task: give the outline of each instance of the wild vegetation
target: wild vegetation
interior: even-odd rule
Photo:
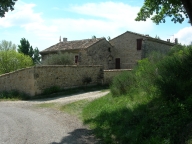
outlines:
[[[72,65],[73,63],[72,64],[73,60],[73,55],[70,53],[66,53],[68,52],[64,53],[58,52],[57,54],[53,54],[47,57],[46,59],[41,62],[43,66],[44,65]]]
[[[151,54],[151,56],[138,62],[138,66],[130,73],[123,73],[119,76],[115,77],[110,87],[111,93],[88,104],[83,110],[83,115],[84,123],[89,125],[94,131],[96,135],[104,141],[104,143],[118,143],[141,144],[139,143],[148,144],[150,143],[155,144],[175,144],[190,143],[192,134],[192,118],[190,114],[192,111],[192,92],[189,90],[192,85],[192,46],[183,46],[177,45],[172,49],[168,55],[163,55],[156,53]]]
[[[33,63],[32,59],[28,56],[25,55],[21,53],[18,53],[16,50],[16,46],[11,42],[3,40],[2,42],[1,40],[0,47],[0,74],[2,74],[17,70],[23,68],[29,67],[33,65]]]

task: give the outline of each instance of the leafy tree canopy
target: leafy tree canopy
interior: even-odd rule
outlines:
[[[15,2],[18,0],[0,0],[0,17],[4,17],[5,16],[5,12],[8,12],[10,10],[14,10],[14,8]]]
[[[192,20],[192,0],[145,0],[145,1],[137,16],[136,21],[146,21],[147,18],[151,18],[152,21],[157,24],[162,23],[162,22],[165,23],[165,19],[167,16],[172,18],[171,20],[175,23],[180,22],[178,23],[182,23],[184,20],[184,18],[188,18],[188,16],[191,22]]]
[[[2,40],[0,43],[0,51],[14,50],[16,50],[16,45],[14,44],[10,41]]]
[[[0,52],[0,74],[2,74],[17,70],[23,68],[29,67],[33,65],[33,62],[31,58],[30,57],[25,55],[21,53],[19,53],[14,50],[3,50],[1,51]]]
[[[37,47],[34,49],[33,48],[30,44],[29,41],[24,38],[23,37],[20,41],[20,45],[18,45],[18,52],[21,53],[22,53],[31,57],[32,58],[34,63],[38,62],[38,60],[39,62],[41,58],[39,52],[39,51]]]
[[[20,41],[21,45],[18,45],[18,52],[21,53],[26,54],[24,55],[29,55],[31,58],[33,55],[33,50],[32,45],[31,47],[29,41],[24,38],[23,37]]]

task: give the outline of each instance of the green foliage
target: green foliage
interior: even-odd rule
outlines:
[[[16,90],[11,90],[13,91],[1,91],[0,94],[0,100],[28,100],[30,97],[26,94],[20,92]]]
[[[114,78],[110,87],[111,92],[113,96],[118,96],[126,94],[133,88],[135,88],[137,86],[136,83],[136,78],[134,74],[130,71],[128,72],[121,72],[123,73],[119,75]]]
[[[65,52],[67,53],[63,53],[59,52],[58,54],[54,54],[50,55],[44,60],[42,61],[42,65],[69,65],[73,64],[74,59],[73,54],[69,53]]]
[[[82,80],[83,84],[85,84],[86,85],[92,82],[92,78],[87,76],[85,76],[85,78],[84,76]]]
[[[22,53],[31,57],[32,59],[33,54],[33,50],[32,45],[31,47],[29,41],[24,38],[23,37],[20,41],[21,45],[18,45],[18,52],[21,53]]]
[[[160,98],[152,98],[142,94],[143,93],[132,93],[133,97],[126,96],[118,97],[112,97],[110,94],[104,97],[98,99],[92,102],[83,109],[83,113],[84,123],[90,125],[91,129],[93,129],[96,136],[100,138],[104,143],[109,144],[117,143],[144,144],[152,144],[150,143],[159,144],[177,144],[184,143],[187,139],[189,133],[185,133],[187,126],[192,120],[192,118],[189,111],[185,109],[185,105],[178,103],[171,103],[164,100]]]
[[[40,62],[41,58],[38,48],[36,47],[33,51],[33,61],[35,64]]]
[[[1,0],[0,3],[0,17],[4,17],[5,16],[5,12],[8,12],[10,10],[14,10],[14,7],[12,7],[16,4],[14,3],[18,0]]]
[[[139,61],[137,68],[132,71],[132,76],[122,74],[115,78],[111,87],[111,94],[91,102],[88,106],[84,108],[83,113],[84,123],[89,124],[99,138],[105,143],[131,143],[135,144],[140,143],[147,144],[151,143],[158,144],[178,144],[190,142],[192,139],[192,119],[191,115],[192,109],[192,93],[190,89],[192,85],[192,46],[184,46],[178,45],[171,49],[168,55],[164,56],[160,54],[152,54],[146,59]],[[134,78],[134,84],[129,84],[125,83],[129,80]],[[115,87],[117,90],[113,91]],[[122,91],[123,95],[120,95]]]
[[[171,20],[175,23],[180,22],[178,23],[182,23],[184,20],[184,15],[187,19],[188,17],[189,11],[187,15],[186,9],[185,9],[181,0],[145,0],[145,1],[137,16],[136,21],[146,21],[147,18],[151,18],[152,21],[157,24],[162,23],[162,22],[165,23],[165,19],[167,16],[172,18]]]
[[[176,47],[176,52],[173,52],[173,55],[169,56],[168,56],[164,59],[162,61],[158,66],[158,72],[159,76],[157,80],[156,79],[156,84],[160,90],[162,96],[169,100],[175,100],[179,99],[180,100],[184,100],[188,97],[192,96],[191,92],[192,80],[192,72],[191,74],[192,68],[192,46],[187,46],[189,47],[185,47],[182,49],[178,50],[178,47]]]
[[[0,44],[0,51],[5,51],[12,50],[16,50],[16,45],[14,44],[10,41],[2,40]]]
[[[22,53],[31,57],[34,63],[35,64],[41,61],[39,60],[41,59],[39,51],[37,47],[34,49],[33,48],[30,44],[29,41],[24,38],[23,37],[20,41],[20,43],[22,44],[18,45],[18,52],[21,53]]]
[[[53,86],[49,88],[47,88],[45,89],[42,94],[45,95],[56,93],[61,91],[61,88],[57,86]]]
[[[33,65],[32,59],[30,57],[20,53],[18,53],[14,50],[9,50],[7,51],[0,51],[0,74],[2,74],[17,70],[23,68],[29,67]]]

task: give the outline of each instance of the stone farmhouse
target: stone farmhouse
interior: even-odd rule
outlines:
[[[120,35],[109,41],[104,38],[97,38],[81,40],[71,41],[67,41],[67,38],[64,38],[63,41],[56,44],[40,52],[43,60],[49,56],[56,53],[60,52],[65,53],[65,52],[72,53],[74,57],[73,61],[73,65],[48,65],[36,66],[19,70],[1,75],[0,78],[0,91],[7,91],[16,90],[27,94],[33,96],[43,93],[47,89],[56,86],[62,89],[84,86],[82,85],[110,84],[113,77],[119,74],[123,71],[129,72],[136,65],[138,60],[148,57],[152,51],[158,51],[162,53],[166,53],[175,44],[168,41],[164,41],[159,39],[153,38],[147,35],[144,35],[127,31]],[[91,79],[91,81],[86,83],[85,79]]]
[[[112,51],[112,45],[104,38],[97,38],[81,40],[69,41],[67,41],[67,38],[63,38],[63,42],[60,41],[60,42],[40,52],[41,56],[42,54],[42,59],[46,59],[49,55],[58,53],[59,52],[63,52],[61,53],[67,52],[71,53],[74,55],[74,59],[73,61],[74,65],[103,65],[104,69],[114,69],[113,65],[111,65],[110,60],[114,54]]]
[[[97,38],[81,40],[69,41],[67,41],[67,38],[63,38],[63,41],[56,44],[40,52],[41,56],[42,54],[42,59],[46,59],[49,55],[54,54],[60,52],[64,53],[65,52],[69,52],[74,54],[74,58],[73,63],[76,65],[102,65],[104,69],[104,70],[115,69],[131,69],[136,65],[138,60],[145,58],[150,55],[151,52],[156,51],[163,53],[164,53],[168,52],[171,47],[175,45],[175,44],[170,42],[170,40],[165,41],[155,38],[153,38],[148,35],[144,35],[128,31],[120,35],[109,41],[108,41],[104,38]]]
[[[169,39],[166,41],[161,40],[156,38],[153,38],[148,35],[144,35],[128,31],[120,35],[109,41],[112,46],[114,47],[114,51],[116,52],[114,58],[115,68],[118,69],[131,69],[136,65],[138,60],[140,60],[149,56],[151,52],[157,51],[163,53],[167,53],[171,47],[175,45],[174,43],[171,43]]]

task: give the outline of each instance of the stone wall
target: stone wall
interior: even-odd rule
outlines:
[[[102,65],[104,69],[114,69],[115,67],[115,62],[114,57],[115,53],[114,49],[111,44],[104,39],[100,41],[86,49],[81,50],[79,55],[80,58],[79,65]]]
[[[25,68],[27,69],[23,69],[13,72],[1,75],[0,76],[0,91],[6,91],[17,90],[21,92],[25,93],[29,95],[35,95],[34,75],[34,68]]]
[[[120,68],[123,69],[129,69],[134,67],[137,62],[137,61],[141,59],[141,50],[137,50],[137,39],[143,38],[145,38],[140,35],[133,34],[128,32],[125,33],[109,41],[115,48],[116,49],[116,53],[115,58],[120,58]]]
[[[156,51],[163,53],[167,53],[174,44],[169,42],[164,41],[159,39],[151,38],[153,37],[145,36],[140,34],[129,32],[125,32],[125,33],[109,41],[110,42],[112,46],[114,46],[116,52],[115,57],[116,58],[120,58],[120,68],[123,69],[132,69],[137,63],[137,61],[147,57],[151,52]],[[142,46],[141,50],[137,50],[137,39],[143,39],[142,42]]]
[[[74,65],[76,66],[41,66],[24,69],[10,73],[6,74],[0,76],[0,91],[6,91],[15,90],[26,93],[27,94],[33,96],[42,93],[44,89],[49,88],[53,86],[58,86],[63,89],[68,88],[83,86],[84,85],[83,80],[85,78],[89,77],[93,80],[92,81],[89,85],[93,85],[99,83],[101,78],[103,77],[101,72],[103,71],[101,66],[78,66]]]
[[[153,52],[158,52],[162,54],[165,54],[169,52],[171,48],[172,46],[173,48],[174,44],[169,42],[165,42],[165,41],[160,42],[160,40],[156,39],[158,40],[152,39],[146,39],[143,45],[142,52],[142,58],[146,58],[147,57]]]
[[[130,69],[116,69],[112,70],[104,70],[104,79],[103,83],[106,84],[110,84],[115,76],[116,76],[122,73],[123,72],[127,71],[128,72],[133,70]]]
[[[42,93],[44,89],[54,86],[58,86],[63,89],[69,88],[82,86],[84,85],[82,80],[85,78],[90,77],[92,80],[93,81],[89,84],[92,85],[96,84],[99,82],[98,78],[100,74],[100,72],[102,68],[101,66],[79,66],[76,65],[72,66],[44,66],[36,67],[34,73],[35,78],[36,94],[38,94]]]

